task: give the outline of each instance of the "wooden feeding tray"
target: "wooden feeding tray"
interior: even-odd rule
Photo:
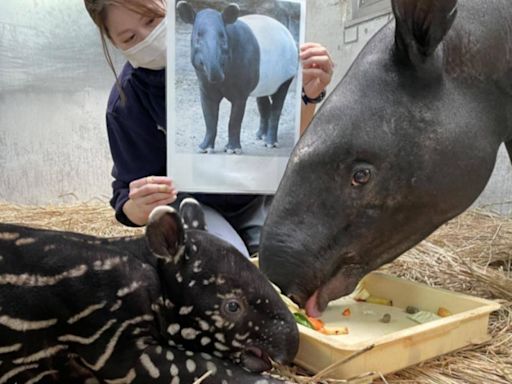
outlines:
[[[348,327],[349,333],[345,335],[326,335],[299,324],[300,346],[295,362],[299,365],[316,373],[338,362],[352,358],[329,371],[324,378],[347,379],[364,376],[367,383],[380,374],[387,374],[469,345],[482,343],[490,338],[487,331],[490,313],[499,309],[500,305],[492,301],[430,287],[378,272],[371,272],[359,283],[359,291],[363,288],[373,296],[392,300],[392,306],[359,302],[354,299],[354,294],[331,302],[321,318],[325,322],[326,328],[334,329]],[[411,320],[405,308],[409,306],[414,306],[423,311],[435,314],[440,307],[448,309],[451,315],[422,323]],[[389,314],[391,319],[388,324],[381,321],[384,314]],[[343,311],[350,308],[350,316],[343,316]]]

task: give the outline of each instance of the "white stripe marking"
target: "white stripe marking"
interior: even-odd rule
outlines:
[[[110,312],[113,312],[117,310],[121,307],[122,303],[122,301],[121,300],[117,300],[115,304],[114,302],[114,305],[110,308]]]
[[[21,319],[12,318],[6,315],[2,315],[4,316],[0,316],[0,325],[2,325],[16,331],[27,332],[25,331],[44,329],[48,328],[56,324],[58,320],[56,319],[52,319],[40,321],[28,321]]]
[[[22,343],[19,343],[9,346],[0,347],[0,354],[4,354],[17,351],[22,347]]]
[[[88,316],[92,313],[99,309],[103,308],[106,304],[108,302],[104,301],[101,303],[92,305],[75,315],[68,319],[68,324],[72,324],[75,323],[81,319]]]
[[[30,380],[25,383],[26,384],[34,384],[38,382],[46,376],[58,373],[58,371],[56,370],[49,370],[44,372],[43,372],[38,375],[34,377]]]
[[[87,338],[79,336],[69,334],[58,337],[58,340],[62,342],[73,342],[85,345],[91,344],[96,341],[99,337],[117,321],[116,319],[112,319],[108,322],[100,329],[93,335]]]
[[[129,384],[136,378],[136,374],[134,369],[131,369],[127,374],[125,377],[116,379],[109,380],[105,380],[106,383],[111,384]]]
[[[140,282],[132,282],[132,284],[128,287],[123,288],[118,290],[117,295],[119,297],[123,297],[133,292],[142,285],[141,284]]]
[[[110,357],[121,335],[129,326],[137,324],[145,321],[149,321],[153,320],[153,316],[149,315],[144,315],[128,320],[121,324],[114,335],[109,342],[103,354],[99,357],[98,361],[94,364],[90,364],[83,359],[82,360],[84,364],[94,371],[100,370],[104,366],[106,362]]]
[[[4,384],[8,382],[11,378],[22,372],[30,369],[34,369],[38,367],[38,364],[30,364],[32,365],[28,365],[15,368],[11,370],[1,377],[0,378],[0,384]]]
[[[7,232],[1,232],[0,235],[0,240],[6,240],[11,241],[9,240],[14,240],[20,237],[20,235],[19,233]]]
[[[140,357],[140,361],[142,365],[147,371],[152,378],[156,379],[160,377],[160,373],[159,369],[155,366],[148,354],[143,353]]]
[[[5,285],[9,284],[17,286],[48,286],[55,285],[62,280],[69,278],[73,278],[81,276],[85,274],[87,270],[87,265],[81,265],[57,275],[51,276],[32,275],[26,274],[15,275],[13,274],[8,274],[0,275],[0,285]]]
[[[120,257],[112,257],[114,258],[110,258],[102,260],[98,260],[93,263],[93,268],[98,271],[104,271],[109,270],[115,267],[120,264],[121,264],[122,261]]]
[[[42,350],[28,356],[14,360],[12,361],[16,364],[21,364],[32,363],[55,355],[59,352],[68,348],[68,345],[57,345]]]
[[[21,238],[17,240],[16,239],[15,244],[17,246],[28,245],[34,243],[36,240],[33,238]]]

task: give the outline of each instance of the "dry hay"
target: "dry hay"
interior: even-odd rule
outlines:
[[[472,210],[467,212],[443,226],[426,240],[390,264],[382,268],[386,272],[408,279],[455,291],[499,301],[503,309],[491,315],[489,330],[492,337],[490,341],[484,344],[472,346],[381,378],[378,383],[459,384],[512,383],[512,218],[481,211]],[[45,207],[24,207],[0,202],[0,221],[24,224],[45,228],[74,231],[103,236],[117,236],[143,233],[141,229],[126,228],[114,221],[112,209],[105,203],[94,202],[85,204]],[[297,373],[296,369],[278,368],[278,373],[298,383],[313,383],[311,376]],[[315,383],[337,383],[348,382],[343,380],[322,380]]]

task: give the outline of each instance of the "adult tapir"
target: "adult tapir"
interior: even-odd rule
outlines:
[[[319,315],[329,301],[350,293],[362,276],[397,257],[426,237],[442,224],[467,209],[483,190],[492,172],[500,144],[504,142],[512,157],[512,3],[508,0],[392,0],[395,22],[390,22],[370,40],[320,111],[294,150],[264,226],[260,253],[262,270],[284,291],[312,315]]]
[[[250,15],[239,17],[240,10],[238,4],[230,4],[221,12],[211,9],[203,9],[197,13],[187,1],[179,1],[176,6],[179,16],[184,22],[193,24],[191,39],[191,61],[199,80],[201,103],[206,126],[206,133],[203,141],[199,146],[199,152],[210,152],[214,150],[219,113],[220,102],[225,98],[231,102],[231,111],[228,130],[228,142],[224,150],[229,153],[241,153],[240,133],[248,96],[256,96],[260,117],[260,127],[256,135],[259,140],[263,138],[267,147],[277,146],[277,133],[282,110],[290,84],[298,70],[298,50],[297,45],[288,29],[275,19],[262,15]]]

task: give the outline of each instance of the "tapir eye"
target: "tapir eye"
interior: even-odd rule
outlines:
[[[369,169],[360,169],[355,172],[352,179],[352,185],[355,186],[363,185],[367,184],[370,180],[371,176],[371,170]]]
[[[239,318],[243,313],[244,305],[242,301],[240,299],[236,298],[229,298],[224,301],[222,305],[221,310],[222,314],[227,318],[233,321]]]
[[[226,311],[230,313],[237,313],[241,308],[238,302],[234,300],[227,302],[226,305]]]

